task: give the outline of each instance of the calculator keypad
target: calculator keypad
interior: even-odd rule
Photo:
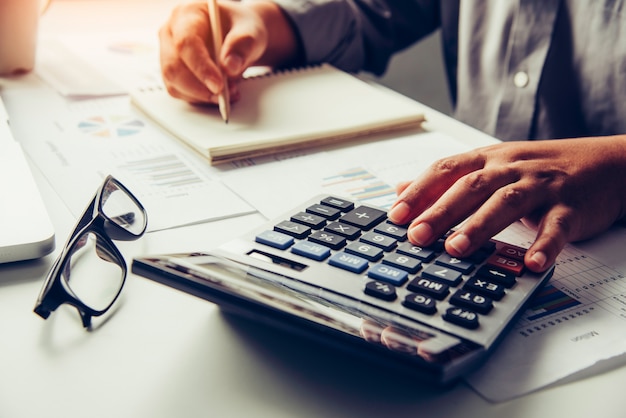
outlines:
[[[415,246],[407,240],[407,227],[390,223],[384,210],[356,204],[330,195],[275,223],[273,229],[260,232],[254,237],[257,243],[304,257],[314,263],[326,264],[354,275],[351,296],[391,311],[407,310],[425,318],[440,318],[447,323],[468,330],[479,330],[483,321],[507,303],[507,295],[516,285],[518,278],[525,273],[523,263],[524,249],[492,240],[468,259],[455,258],[445,252],[442,239],[430,247]],[[329,289],[345,293],[345,282],[341,290]]]

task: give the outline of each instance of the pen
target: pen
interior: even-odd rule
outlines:
[[[217,0],[207,0],[208,12],[212,30],[214,57],[216,63],[219,69],[219,60],[222,43],[222,35],[221,22],[219,16],[219,12],[217,4]],[[220,69],[224,82],[224,86],[218,98],[219,110],[222,117],[226,124],[228,123],[230,110],[230,105],[228,85],[227,78]]]

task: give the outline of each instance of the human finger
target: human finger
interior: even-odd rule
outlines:
[[[430,206],[461,177],[472,171],[484,168],[484,159],[474,152],[470,152],[442,159],[434,163],[420,176],[408,185],[401,185],[402,190],[388,214],[390,220],[397,224],[407,224]]]
[[[573,215],[570,209],[562,205],[558,205],[546,212],[539,224],[535,240],[526,253],[524,261],[526,266],[532,271],[537,272],[542,272],[556,261],[557,256],[571,239],[571,234],[573,226]]]

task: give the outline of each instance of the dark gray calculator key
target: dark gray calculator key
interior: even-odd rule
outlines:
[[[468,309],[483,314],[489,313],[493,307],[493,303],[491,299],[483,295],[463,289],[460,289],[452,295],[449,300],[450,304]]]
[[[421,267],[421,261],[415,258],[406,255],[400,254],[394,252],[386,255],[382,262],[384,264],[390,265],[404,270],[411,274],[415,274]]]
[[[306,210],[306,212],[321,216],[329,220],[334,220],[338,218],[341,214],[341,210],[325,205],[320,204],[316,205],[309,206]]]
[[[294,239],[290,236],[276,231],[267,230],[260,233],[255,237],[255,241],[259,243],[283,250],[288,248],[294,243]]]
[[[464,274],[468,274],[473,270],[475,266],[472,262],[465,260],[456,258],[446,253],[439,255],[435,261],[435,264],[452,268],[453,269],[459,271]]]
[[[467,281],[463,287],[468,290],[481,294],[490,298],[494,300],[500,300],[504,297],[505,293],[505,289],[504,285],[491,282],[483,278],[478,277],[474,276]]]
[[[475,275],[477,277],[481,277],[493,282],[501,284],[507,288],[511,288],[516,282],[516,277],[513,273],[509,272],[504,272],[493,267],[485,265],[478,269]]]
[[[428,295],[433,297],[438,300],[442,300],[449,295],[449,286],[443,283],[437,281],[424,278],[415,278],[406,286],[409,291]]]
[[[345,247],[344,251],[348,253],[360,256],[370,261],[377,261],[381,259],[383,255],[383,250],[375,246],[359,242],[353,242]]]
[[[390,283],[396,286],[400,286],[404,284],[408,279],[408,274],[406,271],[398,269],[388,265],[382,264],[376,264],[371,266],[367,274],[371,279],[373,279]]]
[[[451,323],[470,329],[475,329],[479,327],[479,320],[478,315],[476,312],[458,307],[449,307],[443,316],[443,319]]]
[[[425,262],[429,262],[434,258],[435,254],[433,250],[426,248],[414,245],[408,242],[400,244],[396,250],[396,252],[407,255],[415,257]]]
[[[405,299],[402,304],[407,308],[427,314],[431,315],[437,312],[436,301],[432,297],[421,294],[411,293],[406,295]]]
[[[447,267],[436,265],[430,265],[421,272],[421,277],[440,281],[441,282],[449,284],[452,286],[457,286],[462,280],[462,273],[458,271],[451,269]]]
[[[323,230],[343,236],[350,240],[354,240],[358,238],[361,234],[361,230],[357,227],[339,222],[330,222]]]
[[[314,229],[320,229],[326,225],[326,219],[320,216],[304,212],[299,212],[291,217],[291,221],[303,224],[308,226]]]
[[[303,239],[307,237],[311,232],[311,228],[307,226],[302,224],[289,221],[283,221],[278,224],[274,226],[274,230],[283,233],[290,235],[298,239]]]
[[[381,234],[374,232],[366,232],[360,239],[360,241],[369,244],[371,244],[380,248],[387,252],[392,251],[397,245],[397,240],[391,237]]]
[[[381,210],[365,206],[360,206],[343,215],[339,220],[345,223],[356,226],[364,230],[369,230],[381,222],[386,219],[386,212]]]
[[[380,281],[369,281],[366,285],[364,290],[365,294],[387,301],[394,301],[397,297],[396,291],[394,286],[390,284]]]
[[[295,254],[299,255],[318,261],[322,261],[329,257],[331,252],[329,248],[326,246],[307,241],[299,241],[291,248],[291,252]]]
[[[407,228],[400,226],[394,224],[388,221],[377,226],[374,230],[376,232],[387,235],[399,241],[406,241],[407,237]]]
[[[369,265],[367,261],[363,258],[356,255],[348,254],[344,252],[338,252],[331,256],[328,262],[330,265],[355,273],[361,273],[366,270]]]
[[[354,203],[350,201],[330,196],[322,200],[321,203],[338,209],[343,212],[348,212],[354,208]]]
[[[334,250],[338,250],[342,248],[346,245],[346,239],[338,235],[327,232],[321,231],[315,231],[309,236],[308,240],[319,244],[324,245]]]

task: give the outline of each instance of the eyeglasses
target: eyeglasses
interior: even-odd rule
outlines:
[[[100,187],[78,222],[59,256],[55,261],[47,276],[33,312],[45,319],[62,304],[72,305],[79,311],[84,328],[91,328],[92,317],[103,315],[113,304],[119,295],[124,284],[127,272],[126,262],[112,240],[136,240],[144,234],[147,224],[147,213],[141,204],[128,189],[112,176],[108,176]]]

